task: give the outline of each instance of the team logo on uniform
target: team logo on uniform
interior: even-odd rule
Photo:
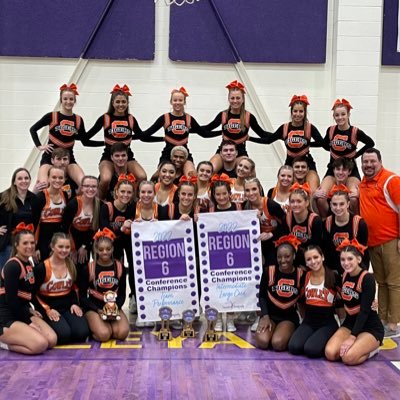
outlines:
[[[334,234],[332,241],[335,246],[336,247],[340,245],[345,239],[349,239],[349,234],[346,232],[338,232]]]
[[[344,151],[347,149],[351,149],[351,145],[352,144],[348,143],[348,137],[344,135],[340,135],[338,134],[334,136],[334,137],[330,143],[330,144],[333,149],[334,150],[338,152]]]
[[[61,221],[63,211],[64,207],[56,207],[52,208],[46,209],[42,211],[41,219],[44,221],[46,220],[57,221]]]
[[[115,278],[115,274],[114,271],[103,271],[99,273],[98,278],[95,282],[95,285],[101,288],[107,289],[111,289],[112,288],[116,285],[118,285],[118,279]]]
[[[62,120],[56,128],[56,131],[58,131],[64,136],[72,136],[76,134],[77,133],[74,122],[69,120]]]
[[[32,266],[28,265],[26,267],[25,265],[26,273],[23,280],[28,281],[29,281],[30,284],[34,284],[35,282],[34,274]]]
[[[286,145],[290,148],[293,148],[298,149],[304,146],[308,145],[308,142],[306,138],[305,139],[305,134],[303,130],[295,130],[297,131],[292,131],[288,133],[287,139],[285,141]]]
[[[359,299],[359,294],[358,292],[354,290],[355,283],[353,282],[347,282],[347,281],[343,283],[342,288],[341,296],[343,300],[347,301],[351,301],[353,299]]]
[[[129,135],[131,134],[131,130],[128,127],[128,122],[126,121],[113,121],[109,130],[109,134],[112,136],[117,139],[121,139],[125,138]]]
[[[64,292],[71,289],[73,283],[71,278],[66,280],[54,281],[50,280],[46,285],[45,291],[47,292],[56,293]]]
[[[240,119],[235,119],[231,118],[224,126],[223,129],[233,134],[237,134],[241,133],[242,129],[241,123]]]
[[[123,216],[117,216],[113,222],[111,222],[111,226],[114,231],[119,230],[122,226],[125,221],[125,217]]]
[[[275,285],[275,290],[277,294],[281,297],[288,298],[298,294],[298,290],[294,285],[295,283],[293,279],[285,279],[283,278],[278,281],[276,287]]]
[[[292,234],[299,240],[303,243],[304,243],[310,238],[307,232],[307,227],[300,226],[296,225],[297,226],[294,226],[292,230]]]
[[[184,120],[175,120],[171,122],[171,126],[167,129],[170,131],[174,134],[178,135],[182,135],[188,132],[188,129]]]
[[[92,218],[91,216],[79,216],[75,218],[73,222],[73,226],[78,230],[83,231],[87,230],[91,228]]]

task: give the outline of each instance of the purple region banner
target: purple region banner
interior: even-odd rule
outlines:
[[[262,264],[261,243],[256,239],[260,236],[259,221],[255,210],[243,211],[219,212],[199,215],[198,225],[198,238],[200,258],[200,265],[202,289],[201,304],[202,308],[214,307],[220,312],[233,312],[258,310],[257,299],[262,270]]]
[[[133,254],[138,314],[138,321],[160,321],[159,308],[169,306],[172,310],[172,319],[181,319],[183,310],[192,309],[198,316],[199,310],[196,264],[193,221],[155,221],[153,222],[132,222],[132,250]]]

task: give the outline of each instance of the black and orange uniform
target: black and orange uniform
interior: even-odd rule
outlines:
[[[34,214],[39,216],[39,222],[35,231],[36,249],[40,251],[41,260],[45,260],[50,255],[50,248],[49,246],[54,233],[62,231],[62,216],[67,203],[67,195],[63,192],[61,192],[61,201],[58,203],[54,203],[50,196],[48,189],[45,189],[36,195],[37,199],[34,206]]]
[[[290,208],[289,205],[289,199],[288,197],[287,201],[283,202],[277,200],[276,197],[278,193],[278,187],[276,186],[274,187],[269,189],[267,193],[267,196],[279,204],[286,214]]]
[[[38,131],[47,125],[49,128],[49,133],[48,144],[54,145],[53,150],[57,148],[64,148],[68,150],[70,154],[70,164],[77,164],[73,152],[73,147],[75,143],[75,140],[80,140],[85,145],[86,137],[84,123],[82,118],[76,114],[70,115],[72,116],[62,114],[60,111],[54,111],[46,114],[30,128],[30,133],[36,147],[42,146],[38,136]],[[44,152],[41,160],[40,165],[46,164],[51,165],[51,154]]]
[[[259,218],[260,224],[260,233],[272,233],[273,235],[270,239],[261,241],[262,253],[264,260],[264,265],[271,265],[276,264],[276,249],[273,242],[282,236],[287,234],[288,232],[287,228],[284,223],[285,218],[285,214],[281,207],[274,201],[267,197],[262,197],[262,209],[258,210],[262,213]],[[244,209],[251,209],[250,205],[248,202],[244,204]]]
[[[303,297],[300,301],[304,301],[305,312],[303,321],[294,333],[289,342],[288,349],[293,354],[304,354],[312,358],[323,357],[326,344],[330,338],[336,331],[339,328],[335,318],[335,308],[342,305],[340,300],[341,280],[338,274],[334,272],[335,280],[333,288],[327,288],[324,281],[320,284],[313,284],[311,281],[311,272],[306,272]]]
[[[289,234],[293,234],[301,243],[299,246],[299,250],[296,255],[296,259],[295,264],[305,266],[304,253],[305,249],[310,245],[316,245],[321,246],[322,242],[323,234],[323,224],[321,218],[316,214],[312,212],[308,212],[306,219],[302,222],[298,223],[295,219],[291,210],[286,213],[286,217],[285,219]]]
[[[32,300],[35,284],[35,279],[32,264],[28,261],[26,262],[16,257],[9,259],[2,269],[0,277],[0,335],[2,335],[4,326],[9,328],[16,320],[30,325],[32,316],[30,302]]]
[[[171,113],[166,113],[158,118],[151,127],[144,131],[140,138],[142,141],[148,141],[148,138],[162,128],[163,128],[165,133],[164,138],[157,137],[153,139],[160,142],[165,141],[166,143],[160,158],[159,163],[171,160],[171,150],[176,146],[184,146],[189,152],[188,160],[193,162],[193,158],[188,148],[189,134],[196,133],[204,138],[212,137],[218,135],[215,133],[209,132],[202,128],[192,116],[186,113],[181,116],[176,116]]]
[[[310,170],[316,171],[316,165],[314,160],[309,151],[310,147],[323,147],[323,140],[321,134],[315,126],[308,122],[299,127],[293,126],[291,122],[282,125],[273,133],[267,133],[261,138],[250,138],[250,141],[260,143],[271,144],[278,140],[283,140],[287,151],[287,156],[284,164],[292,166],[294,157],[305,156]]]
[[[325,176],[334,176],[332,165],[333,161],[341,157],[355,161],[354,162],[354,166],[350,176],[355,177],[361,180],[360,174],[357,166],[355,160],[365,152],[368,148],[372,148],[375,144],[373,140],[361,130],[357,127],[351,126],[346,130],[340,130],[338,126],[335,125],[328,128],[325,136],[323,140],[323,147],[330,152],[330,160],[327,166],[328,170]],[[365,143],[361,149],[357,151],[357,146],[359,142]]]
[[[344,239],[350,240],[355,239],[362,245],[367,246],[368,238],[368,228],[366,223],[362,217],[350,213],[350,215],[348,223],[342,226],[338,226],[335,221],[335,216],[333,215],[328,216],[324,223],[324,227],[322,247],[324,252],[326,265],[330,268],[336,270],[341,277],[343,274],[343,270],[340,263],[340,252],[335,249],[341,244]],[[362,260],[362,267],[368,269],[369,263],[369,256],[366,250]]]
[[[218,208],[218,205],[214,205],[212,202],[209,207],[208,212],[219,212],[234,211],[238,211],[242,210],[242,205],[239,203],[231,203],[231,205],[230,207],[226,209],[222,209]]]
[[[357,337],[361,332],[367,332],[371,334],[382,344],[384,333],[384,328],[377,312],[371,309],[372,304],[375,298],[376,284],[373,274],[363,270],[355,276],[346,273],[343,275],[341,295],[344,306],[346,317],[341,326],[348,328],[351,332],[351,334]]]
[[[90,261],[85,267],[79,281],[80,303],[85,312],[89,311],[93,311],[97,312],[102,309],[105,304],[104,295],[108,290],[117,293],[116,302],[119,309],[121,309],[125,301],[126,291],[126,274],[125,269],[120,261],[115,261],[106,267]]]
[[[160,188],[161,184],[162,183],[158,182],[155,185],[155,199],[154,201],[158,204],[162,206],[165,206],[172,203],[176,197],[177,188],[179,188],[175,184],[171,187],[168,198],[166,200],[164,203],[160,203],[160,202],[157,198],[157,194]]]
[[[238,153],[238,157],[244,156],[248,156],[246,148],[246,141],[250,139],[249,132],[250,128],[261,138],[268,134],[260,126],[255,116],[246,110],[244,117],[244,127],[241,121],[240,114],[234,114],[229,111],[220,111],[213,121],[202,127],[207,130],[213,130],[220,126],[222,127],[222,139],[233,141],[236,145]],[[221,149],[221,146],[219,146],[216,153],[220,153]]]
[[[46,259],[45,261],[39,264],[34,269],[36,289],[36,295],[34,299],[35,308],[42,314],[46,322],[53,328],[57,335],[57,344],[63,344],[71,342],[80,342],[85,341],[89,334],[89,330],[87,322],[83,316],[79,317],[70,311],[71,306],[79,304],[78,289],[69,272],[64,277],[58,278],[53,272],[50,259]],[[47,313],[52,309],[58,311],[60,315],[59,321],[53,321],[48,318]]]
[[[219,174],[226,174],[229,178],[233,179],[237,178],[237,176],[236,167],[230,170],[226,170],[223,166],[221,170],[220,168]]]
[[[262,316],[268,315],[271,320],[276,324],[285,321],[291,321],[296,327],[299,323],[299,316],[297,312],[297,303],[304,285],[304,271],[299,267],[294,267],[292,272],[286,273],[282,272],[277,265],[269,265],[262,275],[259,292],[259,304]]]
[[[114,256],[117,260],[122,261],[124,260],[124,249],[127,258],[129,275],[128,273],[130,289],[133,294],[135,293],[135,286],[133,262],[131,237],[131,233],[130,229],[123,232],[122,233],[121,228],[126,220],[135,220],[136,204],[134,203],[129,204],[124,211],[119,210],[114,204],[113,202],[106,202],[101,205],[100,214],[100,229],[108,228],[113,231],[116,236],[116,238],[113,244],[114,248]]]

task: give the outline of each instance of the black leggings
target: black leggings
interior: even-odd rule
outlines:
[[[288,347],[289,352],[296,355],[303,354],[311,358],[316,358],[323,357],[325,353],[325,347],[328,341],[338,328],[338,325],[335,319],[329,321],[323,326],[318,328],[314,328],[310,325],[304,322],[299,326],[293,334],[289,342]]]
[[[69,310],[61,314],[59,321],[52,321],[47,318],[46,317],[46,321],[57,334],[57,345],[65,344],[73,342],[84,342],[90,333],[88,324],[86,318],[83,316],[79,318],[76,314],[72,314]]]

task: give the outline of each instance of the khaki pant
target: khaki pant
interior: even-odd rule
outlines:
[[[396,323],[400,322],[400,255],[397,248],[398,240],[394,239],[381,245],[369,248],[369,252],[372,266],[376,280],[378,284],[378,298],[379,308],[378,312],[381,320],[391,323]]]

